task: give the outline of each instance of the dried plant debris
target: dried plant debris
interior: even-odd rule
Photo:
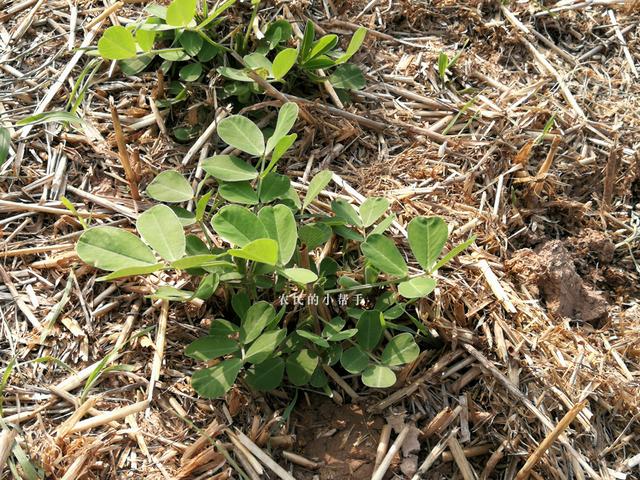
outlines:
[[[546,478],[634,479],[640,477],[640,178],[640,4],[627,0],[527,2],[377,1],[207,2],[207,16],[200,2],[180,1],[191,17],[136,2],[3,1],[0,7],[0,468],[5,478],[119,479],[336,478]],[[202,366],[184,355],[185,347],[209,332],[217,320],[228,316],[232,299],[215,290],[209,299],[177,303],[148,299],[161,284],[185,291],[193,287],[184,272],[164,271],[107,282],[97,280],[104,274],[81,261],[74,248],[85,227],[110,226],[134,232],[137,218],[155,205],[144,193],[160,172],[175,170],[186,179],[190,192],[212,183],[201,162],[212,155],[236,155],[217,135],[217,124],[236,113],[250,118],[269,136],[283,100],[298,103],[297,141],[280,159],[279,168],[303,199],[311,181],[323,169],[337,172],[308,207],[314,215],[329,214],[333,200],[359,206],[367,196],[389,200],[389,231],[410,272],[418,271],[405,232],[416,216],[441,216],[450,229],[445,253],[475,234],[476,243],[434,274],[439,286],[415,304],[410,314],[421,330],[420,355],[396,370],[392,389],[371,389],[339,366],[325,370],[330,396],[312,387],[282,385],[266,394],[254,390],[241,377],[220,400],[198,396],[189,379]],[[275,70],[264,62],[257,78],[249,76],[247,66],[210,48],[183,65],[175,50],[205,45],[190,33],[176,49],[169,44],[217,14],[203,29],[215,44],[261,38],[270,55],[284,51]],[[326,79],[288,62],[306,31],[327,43]],[[92,56],[105,32],[124,42],[103,42],[107,58],[142,52],[157,31],[147,65]],[[348,61],[359,68],[336,75],[336,57],[360,41],[364,26],[368,31]],[[294,26],[282,42],[266,31],[280,19]],[[345,255],[358,251],[348,241],[338,244]],[[181,207],[195,214],[197,204],[186,198]],[[214,230],[199,232],[222,245]]]

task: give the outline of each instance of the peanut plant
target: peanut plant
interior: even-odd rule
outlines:
[[[261,87],[248,75],[252,71],[268,82],[278,85],[285,90],[306,90],[309,83],[321,83],[328,80],[340,91],[355,90],[365,87],[365,78],[358,66],[346,63],[360,48],[366,35],[366,28],[357,29],[344,53],[337,48],[339,38],[335,35],[326,35],[315,41],[315,30],[312,22],[307,22],[303,38],[295,49],[290,45],[294,44],[291,24],[284,20],[277,20],[268,24],[260,39],[252,37],[251,25],[256,15],[259,2],[253,2],[253,14],[245,33],[236,29],[225,35],[223,15],[237,0],[225,0],[211,12],[197,12],[197,0],[173,0],[168,7],[152,4],[146,7],[149,16],[130,25],[109,27],[98,41],[97,52],[105,60],[117,60],[124,75],[135,75],[150,67],[156,58],[161,58],[160,69],[172,80],[169,90],[171,98],[160,101],[165,107],[185,100],[189,93],[188,84],[202,80],[210,71],[216,71],[225,79],[221,98],[234,97],[242,104],[250,103],[252,96],[264,93]],[[319,69],[329,69],[327,78],[319,74]]]
[[[436,288],[435,272],[474,241],[470,239],[440,256],[448,238],[448,227],[440,217],[416,217],[407,226],[409,248],[419,268],[411,268],[388,231],[395,219],[385,198],[367,198],[358,208],[340,197],[333,200],[327,213],[313,203],[332,180],[331,171],[320,171],[310,182],[302,201],[286,176],[276,172],[279,160],[297,138],[290,132],[297,118],[298,106],[289,102],[280,109],[274,131],[267,139],[258,126],[246,117],[234,115],[221,121],[217,130],[221,140],[244,153],[240,156],[218,155],[205,160],[202,166],[207,175],[195,190],[178,171],[162,171],[146,188],[147,195],[160,203],[143,212],[136,221],[137,235],[119,227],[99,226],[87,229],[77,243],[77,254],[85,262],[108,273],[100,279],[107,281],[139,275],[155,275],[156,279],[183,276],[190,278],[191,289],[179,289],[169,285],[159,285],[151,298],[180,302],[229,299],[205,336],[186,347],[186,355],[207,364],[193,374],[192,385],[201,396],[211,398],[223,396],[240,377],[251,388],[266,392],[286,383],[331,394],[326,369],[335,367],[348,375],[358,375],[365,386],[376,388],[391,387],[396,381],[395,370],[419,357],[421,338],[427,334],[421,322],[412,315],[412,303],[430,294]],[[180,203],[195,201],[194,213],[178,207]],[[354,295],[360,300],[348,304]]]

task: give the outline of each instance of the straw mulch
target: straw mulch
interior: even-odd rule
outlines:
[[[0,176],[0,356],[3,370],[0,463],[9,478],[160,478],[267,478],[459,478],[640,479],[640,305],[640,233],[640,3],[622,0],[541,2],[375,1],[271,2],[260,12],[263,20],[287,13],[297,20],[309,15],[322,30],[349,35],[360,24],[372,30],[356,59],[367,71],[369,85],[342,109],[325,95],[305,107],[314,123],[298,122],[300,144],[285,170],[301,183],[322,167],[334,169],[344,181],[330,190],[355,199],[371,194],[388,196],[401,226],[416,215],[441,215],[452,225],[451,246],[475,234],[477,243],[442,271],[438,290],[419,304],[420,318],[434,334],[421,358],[402,372],[392,390],[372,391],[350,382],[331,399],[300,391],[294,411],[289,410],[295,392],[285,389],[260,397],[239,384],[220,402],[198,399],[188,382],[195,365],[183,356],[184,346],[203,333],[216,312],[211,306],[153,304],[143,296],[153,288],[141,278],[112,284],[95,282],[99,273],[79,262],[72,249],[82,227],[59,201],[63,195],[98,222],[128,227],[147,202],[134,202],[119,159],[108,98],[113,97],[131,157],[136,160],[141,190],[158,171],[172,166],[192,175],[198,159],[219,149],[215,136],[183,166],[183,158],[192,145],[173,142],[170,128],[194,123],[188,112],[153,111],[155,74],[127,80],[111,67],[97,72],[79,111],[90,127],[82,133],[52,124],[14,129],[14,122],[37,111],[62,110],[87,59],[73,49],[95,44],[101,28],[141,16],[142,5],[117,3],[101,21],[91,23],[109,4],[47,0],[4,1],[0,8],[0,122],[11,130],[12,150]],[[188,105],[209,107],[208,124],[222,107],[203,84]],[[445,86],[436,69],[440,51],[452,58],[462,50]],[[248,6],[239,6],[232,20],[248,14]]]

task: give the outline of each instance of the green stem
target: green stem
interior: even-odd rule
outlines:
[[[260,160],[260,174],[258,177],[258,183],[257,194],[258,198],[260,198],[263,176],[262,174],[264,170],[266,158],[266,154],[263,154]]]
[[[372,284],[367,284],[344,288],[325,290],[325,294],[343,293],[352,291],[356,291],[365,290],[377,287],[385,286],[397,283],[406,280],[406,277],[399,279],[389,280]]]
[[[254,3],[252,12],[250,20],[247,26],[247,30],[246,30],[243,42],[243,46],[246,50],[250,36],[253,24],[257,16],[258,11],[260,3],[260,1],[253,2]]]

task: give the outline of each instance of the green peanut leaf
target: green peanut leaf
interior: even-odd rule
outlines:
[[[252,70],[260,72],[260,71],[265,72],[270,76],[272,72],[272,64],[270,60],[264,55],[260,53],[255,52],[245,56],[243,58],[248,68]]]
[[[313,70],[328,68],[335,66],[335,61],[327,55],[321,55],[307,61],[303,64],[303,68],[308,71]],[[315,76],[314,74],[309,75],[313,78],[315,77],[315,81],[322,82],[323,77]]]
[[[204,40],[197,32],[193,31],[185,31],[180,35],[179,42],[182,47],[187,54],[192,57],[197,56],[204,44]]]
[[[398,286],[398,291],[404,298],[421,298],[432,292],[436,286],[436,282],[434,279],[426,277],[417,277],[401,283]]]
[[[146,192],[150,197],[156,200],[169,203],[178,203],[190,200],[193,196],[193,189],[187,180],[178,172],[174,170],[169,170],[159,173],[147,187]]]
[[[154,44],[157,32],[153,30],[149,30],[141,28],[138,28],[135,33],[135,39],[137,43],[143,51],[148,52],[153,49]],[[146,24],[152,24],[152,17],[146,20]]]
[[[276,145],[284,136],[288,134],[298,118],[299,108],[296,103],[288,102],[283,105],[279,110],[275,130],[267,142],[266,149],[267,154],[271,152]]]
[[[364,27],[359,27],[353,35],[347,48],[346,52],[336,60],[336,64],[342,64],[349,60],[360,48],[363,43],[367,33],[367,29]]]
[[[222,336],[206,336],[196,340],[186,347],[185,351],[185,355],[197,360],[208,361],[240,350],[239,346],[237,342],[226,337]]]
[[[337,218],[345,221],[349,225],[362,226],[362,221],[354,207],[350,203],[343,199],[336,199],[331,202],[331,207]]]
[[[195,391],[201,396],[205,398],[218,398],[225,394],[233,385],[242,367],[242,360],[237,358],[233,358],[224,361],[213,367],[199,370],[195,372],[192,377],[192,385]]]
[[[390,368],[378,365],[371,365],[362,372],[362,380],[365,385],[374,388],[387,388],[393,386],[396,381],[396,375]]]
[[[198,61],[205,63],[210,61],[217,55],[223,51],[221,48],[208,42],[204,42],[197,55]]]
[[[319,277],[312,271],[307,269],[301,268],[288,268],[280,271],[280,273],[290,280],[296,283],[301,284],[306,284],[315,282]]]
[[[372,197],[365,200],[360,207],[359,212],[360,217],[362,220],[362,226],[367,228],[374,224],[387,210],[389,207],[389,201],[384,198],[380,198]]]
[[[475,241],[476,237],[475,235],[470,238],[464,242],[458,245],[445,254],[442,258],[432,269],[432,271],[436,271],[451,260],[460,253],[471,245]]]
[[[273,149],[270,162],[267,167],[263,173],[263,176],[266,176],[276,165],[280,159],[293,144],[297,138],[297,134],[293,133],[295,134],[290,134],[283,137],[279,140]]]
[[[341,317],[333,317],[329,322],[325,323],[322,334],[326,337],[329,337],[341,331],[346,324],[346,320]]]
[[[270,265],[276,265],[278,258],[278,244],[275,240],[267,238],[263,238],[252,241],[239,249],[231,249],[226,252],[233,257],[241,258],[252,261],[263,263]]]
[[[183,227],[187,227],[196,223],[195,213],[189,211],[184,208],[177,206],[170,206],[171,210],[175,213]]]
[[[139,275],[144,275],[158,271],[163,270],[166,264],[162,263],[157,263],[157,264],[146,266],[140,266],[128,267],[117,270],[105,276],[98,278],[99,281],[109,281],[117,279],[122,278]]]
[[[420,349],[414,340],[412,333],[402,333],[392,338],[386,346],[383,351],[381,358],[382,363],[388,366],[393,366],[406,364],[415,360],[420,353]]]
[[[163,205],[156,205],[140,215],[136,223],[136,228],[144,240],[164,259],[170,261],[174,261],[181,258],[185,255],[186,247],[186,240],[183,227],[179,219],[170,207]]]
[[[354,346],[344,351],[340,359],[340,363],[347,372],[354,374],[358,374],[364,370],[369,364],[369,358],[365,351],[360,346]]]
[[[333,174],[330,170],[323,170],[314,176],[310,183],[304,200],[302,209],[304,210],[320,193],[329,183],[331,181]]]
[[[202,163],[203,170],[210,175],[219,180],[230,182],[248,181],[255,179],[258,175],[257,170],[246,162],[238,157],[227,155],[218,155],[205,159]]]
[[[415,217],[409,224],[407,228],[409,245],[417,261],[425,271],[430,272],[437,260],[448,238],[448,232],[447,225],[441,217]]]
[[[310,385],[314,387],[323,389],[328,386],[329,381],[322,368],[316,368],[309,382]]]
[[[312,59],[325,53],[333,49],[337,45],[338,41],[338,36],[334,34],[330,34],[322,37],[314,43],[308,56],[308,59]]]
[[[185,53],[183,49],[179,48],[173,48],[169,49],[163,49],[157,51],[158,55],[163,59],[168,61],[163,64],[163,71],[164,70],[168,71],[168,69],[171,65],[171,62],[180,62],[184,61],[189,60],[189,56]]]
[[[309,54],[312,48],[315,35],[315,30],[313,22],[307,20],[302,40],[300,46],[300,57],[303,62],[309,59]]]
[[[209,191],[201,197],[198,200],[196,204],[196,210],[195,217],[197,222],[202,221],[204,217],[208,203],[214,191]]]
[[[199,78],[202,73],[203,69],[202,64],[198,63],[192,63],[184,66],[180,69],[179,74],[180,79],[186,82],[194,82]]]
[[[279,80],[283,79],[285,76],[291,69],[294,66],[298,56],[298,50],[291,48],[286,48],[278,53],[274,59],[272,69],[274,79]]]
[[[329,80],[335,88],[351,90],[360,90],[366,86],[366,81],[364,75],[359,67],[351,64],[343,64],[336,68],[333,73],[329,76]]]
[[[249,77],[245,70],[238,69],[229,67],[218,67],[217,72],[224,77],[235,81],[252,83],[253,79]]]
[[[332,366],[338,363],[343,353],[342,347],[340,343],[334,343],[326,352],[326,361],[329,366]]]
[[[219,283],[219,275],[214,273],[215,274],[209,274],[203,277],[194,295],[194,297],[205,301],[212,297],[218,287]]]
[[[331,237],[332,231],[330,227],[323,223],[319,223],[315,224],[302,225],[299,231],[299,236],[302,243],[306,245],[309,250],[311,250],[327,242]]]
[[[115,271],[131,267],[147,266],[156,265],[157,261],[153,253],[149,248],[140,238],[125,230],[114,227],[105,226],[88,229],[80,236],[76,249],[78,256],[86,263],[102,270]]]
[[[220,255],[204,254],[197,254],[184,257],[171,263],[172,267],[179,270],[185,270],[195,268],[217,266],[234,266],[234,264],[229,262],[219,260]]]
[[[266,332],[259,336],[246,351],[244,361],[255,364],[259,364],[265,361],[282,342],[286,337],[287,333],[285,329],[279,329]]]
[[[377,234],[383,234],[391,225],[396,219],[395,213],[393,213],[381,221],[371,230],[370,235]]]
[[[230,202],[248,205],[254,205],[258,203],[258,195],[249,182],[230,182],[228,183],[224,183],[220,185],[218,192],[222,198]]]
[[[260,301],[249,307],[241,324],[240,331],[240,341],[243,345],[247,345],[257,338],[271,321],[275,318],[276,314],[273,306],[266,302]]]
[[[269,43],[270,50],[274,48],[280,43],[288,41],[292,36],[293,32],[291,24],[288,21],[280,19],[270,24],[265,34],[265,38]]]
[[[235,334],[239,332],[239,327],[235,324],[224,319],[218,318],[213,321],[209,330],[209,335],[214,336],[229,336]]]
[[[136,75],[144,70],[154,59],[155,55],[151,54],[144,54],[128,59],[124,59],[117,62],[123,74],[127,76],[131,76]]]
[[[319,361],[318,355],[314,352],[307,349],[302,349],[289,356],[286,361],[286,370],[288,378],[293,385],[300,386],[307,384],[316,368]]]
[[[98,43],[98,51],[102,57],[108,60],[119,60],[131,58],[136,56],[136,43],[132,34],[129,30],[122,26],[110,26],[103,34]]]
[[[290,187],[290,180],[288,176],[271,172],[264,176],[261,186],[260,195],[260,201],[263,203],[269,203],[281,197],[287,193]]]
[[[340,342],[345,340],[351,338],[357,334],[358,330],[356,329],[349,329],[334,334],[329,336],[327,339],[331,342]]]
[[[296,249],[298,234],[297,234],[295,218],[291,209],[283,205],[276,205],[272,207],[270,206],[263,207],[258,213],[258,217],[266,230],[269,238],[275,240],[278,244],[278,263],[282,265],[286,265],[294,255]]]
[[[211,253],[209,249],[202,239],[196,235],[192,234],[186,235],[186,253],[191,256],[198,255],[210,255]]]
[[[166,15],[166,21],[168,25],[182,27],[189,25],[195,16],[196,10],[197,0],[173,0],[167,8]]]
[[[149,298],[154,299],[160,299],[172,301],[176,301],[183,302],[190,301],[194,296],[194,292],[190,291],[183,290],[170,286],[159,286],[154,294],[149,296]]]
[[[363,312],[356,325],[358,332],[356,335],[356,339],[359,345],[366,350],[373,350],[379,343],[384,331],[384,320],[380,311],[376,310],[370,310]]]
[[[319,335],[305,330],[299,329],[295,331],[299,336],[323,348],[331,348],[327,340],[323,338]]]
[[[257,216],[245,208],[235,205],[229,205],[222,208],[213,218],[211,223],[213,228],[219,236],[229,243],[242,247],[255,240],[268,237],[267,233],[262,223]]]
[[[302,206],[299,196],[295,189],[292,187],[290,187],[287,193],[281,197],[282,203],[292,209],[299,210]]]
[[[364,241],[364,237],[360,234],[354,230],[347,227],[343,225],[337,225],[332,228],[336,234],[348,240],[351,240],[360,243]]]
[[[167,8],[166,6],[152,3],[145,6],[143,10],[144,11],[155,17],[165,20],[167,12],[166,13]]]
[[[280,357],[267,359],[254,367],[254,372],[248,372],[246,379],[250,386],[260,391],[270,391],[280,386],[284,375],[285,365],[284,361]]]
[[[407,276],[408,268],[404,259],[393,241],[384,235],[374,234],[369,236],[365,242],[360,245],[363,253],[373,266],[386,273],[392,275],[402,277]]]
[[[260,157],[264,154],[265,148],[264,136],[258,126],[248,118],[238,115],[232,115],[220,121],[217,130],[219,137],[227,144],[244,152],[255,156]]]

